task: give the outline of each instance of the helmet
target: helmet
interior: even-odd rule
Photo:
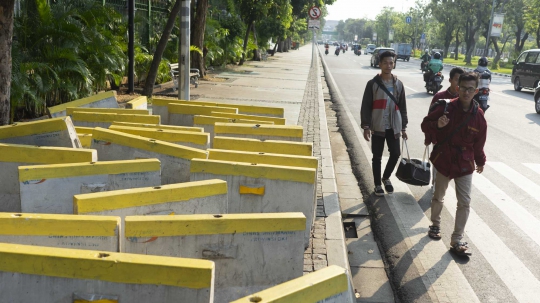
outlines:
[[[427,49],[425,49],[425,53],[428,54],[429,52],[429,50]]]
[[[480,66],[487,67],[488,63],[488,61],[486,57],[481,57],[478,62],[479,67]]]
[[[434,59],[440,59],[441,58],[441,54],[438,52],[436,52],[433,56]]]

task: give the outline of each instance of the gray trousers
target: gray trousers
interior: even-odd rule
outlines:
[[[472,184],[472,174],[470,174],[465,176],[454,179],[457,201],[457,208],[455,218],[455,226],[451,238],[451,245],[460,242],[463,237],[464,231],[470,212],[470,204],[471,198],[470,196]],[[444,198],[450,179],[437,172],[436,177],[436,181],[434,187],[434,193],[431,202],[431,221],[434,226],[440,226],[441,220],[441,214],[443,207]]]

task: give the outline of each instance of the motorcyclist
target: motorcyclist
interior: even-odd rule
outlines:
[[[431,60],[431,55],[430,57],[428,49],[426,49],[424,54],[422,55],[420,59],[422,60],[421,65],[421,70],[424,70],[426,64]]]
[[[441,58],[441,54],[437,51],[433,56],[433,57],[429,62],[427,66],[427,71],[424,75],[424,81],[426,82],[426,86],[427,86],[427,82],[431,81],[431,79],[434,75],[443,70],[443,66]]]
[[[339,55],[340,49],[341,51],[341,47],[339,44],[336,46],[335,55]]]
[[[479,74],[479,81],[478,86],[479,92],[474,96],[474,100],[477,100],[484,112],[490,107],[487,103],[487,98],[481,102],[479,97],[483,92],[485,88],[489,93],[489,85],[491,81],[491,76],[492,72],[488,68],[488,59],[485,57],[481,57],[478,61],[478,65],[474,71]]]
[[[325,48],[325,54],[327,55],[329,52],[329,44],[327,43],[326,42],[324,46]]]

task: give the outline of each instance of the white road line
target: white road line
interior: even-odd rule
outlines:
[[[507,286],[514,296],[520,302],[537,302],[540,297],[540,282],[489,227],[478,215],[471,207],[466,230],[466,234],[482,254],[500,278]],[[444,204],[454,218],[457,206],[457,201],[453,187],[449,185]],[[476,174],[473,179],[478,177]]]
[[[527,163],[523,163],[523,165],[524,165],[532,170],[537,173],[540,174],[540,164]]]
[[[412,90],[414,92],[418,92],[418,91],[407,86],[404,87],[408,89],[408,90]]]
[[[540,186],[536,184],[510,167],[502,162],[489,162],[488,160],[487,165],[493,168],[498,172],[524,191],[540,203]]]

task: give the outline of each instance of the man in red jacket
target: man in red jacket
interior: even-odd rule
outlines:
[[[445,193],[451,179],[455,180],[458,205],[455,218],[455,226],[451,238],[451,250],[460,255],[469,255],[467,242],[461,242],[470,210],[470,197],[472,182],[472,175],[475,171],[482,174],[486,160],[486,156],[483,149],[486,141],[487,125],[483,112],[473,98],[478,91],[478,77],[476,73],[467,72],[462,74],[459,79],[459,97],[452,100],[446,106],[440,105],[425,117],[421,125],[422,130],[432,142],[426,142],[426,145],[431,143],[436,144],[429,158],[437,171],[433,197],[431,203],[431,218],[432,224],[429,228],[428,236],[437,240],[441,238],[440,231],[441,215]]]

